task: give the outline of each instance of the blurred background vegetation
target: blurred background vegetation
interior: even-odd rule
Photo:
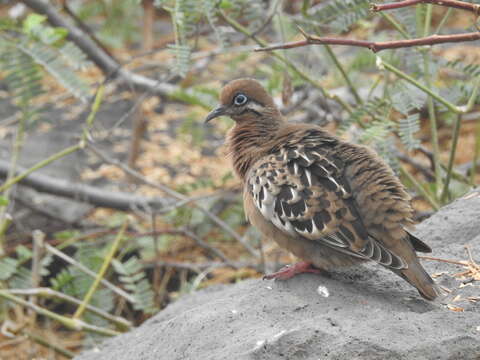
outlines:
[[[417,38],[431,35],[476,32],[477,19],[472,13],[426,4],[378,13],[371,12],[369,0],[108,0],[4,1],[0,2],[0,177],[0,319],[1,323],[0,350],[2,359],[67,358],[110,337],[136,326],[180,296],[206,286],[260,276],[292,259],[246,224],[242,208],[240,183],[233,176],[222,143],[231,122],[228,118],[204,127],[203,118],[216,103],[220,88],[227,80],[247,76],[260,80],[275,97],[277,104],[290,121],[316,123],[348,140],[373,146],[391,165],[412,194],[418,222],[479,184],[480,120],[478,93],[480,54],[477,41],[382,51],[376,54],[366,48],[320,45],[270,52],[253,52],[258,47],[302,39],[298,26],[311,35],[382,41]]]

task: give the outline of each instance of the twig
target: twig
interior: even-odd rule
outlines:
[[[436,261],[442,262],[449,263],[462,266],[467,266],[469,265],[465,262],[452,260],[438,258],[434,257],[419,255],[418,257],[422,259]]]
[[[480,40],[480,32],[474,32],[461,34],[441,35],[435,34],[427,37],[430,26],[431,4],[429,14],[426,19],[425,26],[424,37],[420,38],[399,40],[395,41],[375,42],[363,40],[350,39],[326,37],[320,37],[308,34],[301,29],[300,30],[305,39],[304,40],[268,46],[260,45],[263,47],[255,49],[255,51],[269,51],[279,49],[287,49],[317,44],[325,45],[327,44],[352,46],[368,48],[375,53],[387,49],[403,48],[417,46],[433,45],[443,43],[462,42]],[[432,4],[465,10],[472,12],[476,15],[480,15],[480,5],[454,0],[407,0],[386,4],[372,4],[370,9],[377,12],[411,6],[422,3]],[[382,15],[405,37],[406,34],[390,16]],[[439,30],[441,26],[436,29]]]
[[[94,153],[103,160],[118,167],[131,176],[146,184],[165,192],[169,195],[179,200],[184,201],[188,199],[188,197],[164,185],[153,182],[149,180],[141,174],[118,161],[109,157],[109,156],[100,151],[92,142],[88,142],[87,147]],[[259,257],[258,252],[247,242],[226,223],[210,211],[199,204],[193,201],[191,205],[198,209],[206,215],[227,233],[244,246],[245,249],[253,256],[257,258]]]
[[[38,231],[34,231],[32,235],[32,243],[33,248],[32,257],[31,286],[35,288],[39,286],[41,278],[41,273],[40,275],[41,267],[41,261],[43,257],[44,250],[42,245],[45,235],[44,233]],[[28,298],[31,303],[36,304],[37,300],[36,296],[32,296]],[[32,323],[35,323],[35,316],[36,312],[32,311]]]
[[[68,263],[76,267],[88,275],[95,279],[97,276],[97,274],[89,269],[85,266],[56,248],[44,242],[44,246],[47,251],[59,257]],[[104,279],[100,279],[101,283],[112,291],[128,300],[129,302],[134,303],[136,302],[135,298],[134,298],[123,290]]]
[[[452,141],[449,159],[448,163],[447,174],[441,195],[440,194],[440,199],[443,203],[450,194],[449,190],[450,180],[452,175],[453,165],[455,158],[458,142],[460,131],[460,127],[462,122],[461,115],[457,114],[455,121],[454,127],[452,133]]]
[[[462,266],[468,268],[468,270],[457,273],[452,276],[457,277],[462,277],[469,276],[473,279],[470,281],[480,280],[480,265],[475,262],[473,258],[472,254],[468,245],[464,246],[468,259],[467,261],[455,261],[426,256],[419,256],[420,258],[430,260],[438,261]]]
[[[254,49],[254,51],[268,51],[280,49],[288,49],[307,46],[310,45],[341,45],[367,48],[375,53],[383,50],[401,48],[432,45],[444,43],[450,43],[472,41],[480,40],[480,32],[469,32],[471,33],[444,35],[432,35],[427,37],[411,39],[377,42],[363,40],[327,37],[319,37],[303,33],[306,39],[298,41],[262,47]]]
[[[477,122],[475,128],[475,141],[473,158],[471,167],[470,172],[470,182],[472,186],[475,185],[476,174],[477,170],[477,163],[479,162],[480,154],[480,121],[477,120]]]
[[[53,343],[41,336],[30,332],[26,330],[22,330],[21,333],[29,338],[33,341],[41,345],[53,350],[59,354],[70,359],[74,357],[75,357],[75,353],[72,352],[57,345]]]
[[[7,290],[14,295],[39,296],[37,297],[52,298],[62,300],[71,304],[80,305],[81,301],[73,297],[63,293],[57,291],[50,288],[42,287],[41,288],[21,289],[11,289]],[[99,308],[93,306],[87,303],[86,309],[96,315],[103,318],[108,321],[112,322],[116,326],[123,331],[128,331],[133,325],[127,320],[121,317],[112,315],[105,311]]]
[[[235,269],[239,268],[220,251],[201,239],[201,238],[194,233],[187,229],[181,229],[179,232],[192,239],[200,246],[213,254],[223,260],[223,261],[226,265]]]
[[[358,93],[356,88],[350,78],[347,72],[329,45],[324,45],[324,47],[328,54],[339,71],[347,84],[347,85],[355,99],[358,104],[361,105],[363,104],[363,101]]]
[[[375,12],[396,9],[415,5],[423,3],[426,4],[433,4],[447,7],[451,8],[455,8],[463,10],[472,12],[476,15],[479,15],[480,11],[480,5],[469,3],[463,1],[451,0],[406,0],[393,3],[381,4],[371,4],[371,10]]]
[[[91,325],[79,319],[73,319],[63,316],[34,304],[15,296],[9,292],[5,290],[0,290],[0,297],[15,303],[34,310],[39,314],[50,318],[59,322],[66,327],[72,330],[79,331],[86,331],[106,336],[115,336],[121,334],[118,332],[110,329],[102,328],[97,326]]]
[[[421,164],[412,158],[412,157],[400,152],[397,152],[396,155],[400,160],[405,162],[407,163],[423,174],[427,181],[430,181],[435,178],[435,177],[432,171]]]
[[[448,188],[450,180],[453,174],[453,164],[456,153],[460,131],[461,121],[462,123],[462,118],[461,114],[458,114],[454,128],[452,134],[452,141],[450,154],[447,171],[447,176],[441,197],[442,201],[446,198],[449,189]],[[472,109],[475,103],[480,86],[480,78],[477,78],[472,92],[466,106],[462,109],[462,113],[466,113]]]
[[[115,60],[115,59],[114,55],[110,52],[108,48],[101,43],[95,35],[93,31],[72,11],[68,5],[68,0],[66,0],[60,1],[63,10],[72,18],[76,25],[90,37],[95,43],[98,47],[99,47],[107,54]]]
[[[405,80],[416,87],[424,92],[429,95],[436,100],[441,103],[450,110],[455,113],[460,113],[464,112],[464,109],[453,104],[439,95],[434,92],[428,87],[422,84],[407,74],[395,67],[389,63],[383,60],[379,63],[380,66],[384,66],[385,68],[399,77]]]
[[[400,166],[400,173],[406,177],[412,184],[416,189],[431,205],[437,211],[440,207],[436,200],[432,197],[414,177],[402,166]]]
[[[464,247],[466,251],[469,258],[470,263],[473,264],[473,265],[478,267],[479,265],[474,261],[473,256],[471,252],[470,247],[467,245],[464,246]]]
[[[437,34],[439,33],[447,21],[451,14],[453,10],[452,8],[449,8],[438,25],[434,33]]]
[[[252,36],[256,36],[258,35],[265,30],[266,27],[270,24],[277,12],[277,11],[279,4],[283,1],[278,0],[275,0],[270,7],[269,13],[267,17],[263,23],[253,32],[252,31]]]
[[[410,36],[407,31],[403,28],[401,24],[400,24],[390,15],[382,12],[382,13],[379,14],[396,29],[405,39],[410,39]]]
[[[105,255],[104,260],[94,280],[89,289],[85,295],[83,301],[77,309],[73,316],[73,319],[79,319],[82,315],[90,301],[97,288],[104,276],[119,246],[129,222],[128,217],[124,222],[120,229],[111,246],[107,254]]]
[[[435,105],[432,96],[427,96],[427,105],[429,118],[433,155],[433,162],[435,177],[435,182],[436,186],[435,191],[435,196],[438,197],[442,188],[441,166],[439,142],[438,138],[437,121],[435,110]],[[430,55],[426,50],[423,54],[423,59],[424,77],[427,88],[432,88],[432,80],[430,70]],[[425,17],[424,30],[424,36],[429,35],[431,20],[432,6],[428,5]]]

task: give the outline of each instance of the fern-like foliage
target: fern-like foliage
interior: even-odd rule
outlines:
[[[420,143],[419,139],[414,136],[420,129],[419,114],[417,113],[415,114],[409,115],[399,120],[398,129],[399,136],[402,142],[408,150],[413,150],[419,147]]]
[[[400,8],[395,10],[395,12],[391,12],[390,16],[393,16],[402,27],[412,38],[416,37],[417,22],[416,9],[411,7],[406,7],[404,8]]]
[[[339,132],[341,133],[345,131],[354,123],[363,123],[365,118],[380,118],[384,117],[386,107],[390,104],[386,100],[378,97],[374,97],[363,105],[357,107],[353,113],[347,118],[341,122]]]
[[[0,260],[0,280],[4,281],[8,280],[14,275],[17,270],[18,264],[18,260],[10,257],[5,257],[1,259]]]
[[[242,23],[248,24],[248,28],[253,31],[257,29],[262,24],[265,19],[266,13],[266,2],[255,0],[238,0],[229,2],[228,10],[231,17],[242,20]]]
[[[459,72],[470,77],[476,77],[480,76],[480,65],[476,64],[466,63],[458,59],[457,60],[451,61],[445,61],[441,62],[441,65]]]
[[[190,67],[191,46],[187,45],[175,44],[171,44],[167,46],[170,51],[174,54],[176,60],[172,69],[173,73],[183,77],[186,75]]]
[[[70,42],[65,41],[67,31],[61,28],[54,28],[44,25],[46,18],[37,14],[33,14],[28,16],[21,26],[14,24],[0,28],[0,69],[6,73],[6,81],[19,106],[26,109],[33,99],[43,92],[41,81],[45,72],[49,73],[71,93],[78,98],[85,102],[89,94],[89,89],[86,83],[77,75],[75,71],[86,64],[85,56],[80,56],[81,51]]]
[[[120,280],[124,286],[134,297],[136,301],[134,304],[134,309],[143,311],[150,314],[154,313],[158,310],[155,304],[154,297],[154,293],[143,269],[142,265],[137,257],[133,256],[123,263],[115,259],[112,260],[112,264],[115,270],[120,276]]]
[[[200,7],[198,6],[198,2],[191,0],[180,0],[168,1],[162,0],[160,1],[155,1],[154,5],[162,8],[168,11],[171,15],[173,25],[175,34],[175,44],[168,46],[174,55],[176,60],[175,66],[172,70],[175,74],[184,77],[189,69],[190,63],[191,46],[188,43],[188,36],[194,32],[195,27],[198,22],[201,15]]]
[[[30,268],[25,265],[26,260],[30,260],[32,256],[32,251],[21,245],[16,248],[16,257],[5,257],[0,260],[0,280],[4,281],[10,288],[16,288],[23,289],[32,287],[32,272]],[[52,261],[52,256],[48,255],[41,258],[39,273],[40,276],[45,276],[49,275],[48,267]]]
[[[52,288],[79,299],[82,299],[90,288],[94,280],[91,276],[86,274],[75,266],[69,265],[50,280]],[[108,244],[101,248],[94,244],[86,244],[78,243],[76,251],[74,255],[75,260],[94,272],[97,272],[103,262],[105,253],[109,248]],[[111,290],[100,288],[93,295],[90,304],[109,312],[113,307],[113,294]],[[90,314],[86,314],[87,320],[98,325],[104,325],[104,322],[98,317]]]
[[[426,95],[418,90],[418,89],[403,81],[399,81],[393,90],[392,103],[395,109],[403,115],[398,124],[398,134],[402,142],[408,150],[412,150],[418,148],[420,142],[418,138],[416,138],[416,134],[420,129],[419,115],[418,110],[424,106],[426,101]]]
[[[224,27],[219,25],[218,22],[217,10],[218,2],[217,0],[203,0],[202,3],[203,12],[208,21],[209,24],[213,30],[217,39],[217,40],[221,47],[224,47],[228,41],[227,40],[225,29]]]
[[[397,111],[405,115],[407,115],[413,111],[420,109],[425,105],[427,96],[423,92],[402,80],[396,82],[391,95],[392,104]]]
[[[29,105],[34,98],[40,95],[44,92],[41,82],[42,78],[41,68],[35,62],[31,57],[21,51],[17,51],[17,48],[7,43],[3,42],[0,48],[0,68],[4,71],[6,75],[4,79],[8,87],[13,98],[24,114],[24,117],[28,120],[33,120],[36,114],[32,109],[29,109]]]
[[[83,80],[74,73],[64,60],[60,51],[53,47],[48,47],[43,44],[37,42],[35,43],[22,42],[17,45],[17,49],[33,59],[36,63],[40,65],[67,89],[71,94],[85,102],[87,100],[89,88]]]
[[[365,18],[370,15],[369,7],[371,2],[367,0],[331,0],[333,1],[323,2],[313,7],[307,12],[310,21],[312,21],[317,25],[327,25],[331,27],[333,31],[338,32],[346,31],[354,24],[360,20]]]
[[[240,18],[245,21],[250,29],[254,30],[258,27],[265,15],[264,9],[265,5],[261,2],[253,0],[237,0],[226,5],[217,0],[155,0],[154,5],[169,12],[171,16],[175,34],[175,44],[168,45],[168,47],[175,57],[175,64],[171,71],[178,76],[185,76],[190,67],[190,60],[192,49],[192,38],[197,32],[198,27],[203,24],[207,24],[212,28],[219,46],[224,47],[228,42],[226,26],[219,25],[218,14],[219,7],[223,6],[228,10],[229,16],[236,18]]]
[[[62,56],[65,62],[74,70],[82,70],[92,65],[91,64],[84,52],[74,44],[71,42],[67,42],[58,49]]]
[[[373,143],[378,144],[384,141],[392,131],[394,127],[392,121],[385,119],[378,119],[368,126],[363,132],[360,138],[360,142],[367,144]]]

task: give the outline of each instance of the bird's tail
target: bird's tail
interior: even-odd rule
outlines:
[[[421,265],[417,258],[413,258],[408,264],[408,268],[397,272],[395,272],[418,290],[419,294],[423,297],[428,300],[433,300],[440,295],[440,288],[436,285],[434,281]]]

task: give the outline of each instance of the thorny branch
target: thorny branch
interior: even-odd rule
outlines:
[[[361,47],[367,48],[375,53],[387,49],[404,48],[417,46],[436,45],[434,44],[472,41],[480,40],[480,32],[473,32],[461,34],[441,35],[433,35],[421,38],[392,41],[376,42],[364,40],[350,39],[330,37],[320,37],[308,34],[299,27],[299,31],[301,32],[305,39],[303,40],[280,44],[255,49],[255,51],[268,51],[280,49],[288,49],[312,45],[339,45]],[[378,5],[372,4],[371,9],[376,12],[393,9],[411,6],[422,3],[428,3],[447,7],[460,9],[472,12],[476,15],[480,15],[480,5],[474,4],[456,0],[408,0],[398,2]]]
[[[263,48],[256,48],[255,51],[268,51],[280,49],[288,49],[312,45],[343,45],[368,48],[375,53],[387,49],[404,48],[418,46],[423,46],[444,43],[460,42],[480,40],[480,32],[474,32],[462,34],[444,35],[434,35],[422,38],[392,41],[376,42],[362,40],[328,37],[319,37],[305,33],[301,29],[302,35],[306,38],[303,40],[270,46]]]
[[[450,0],[407,0],[393,3],[381,4],[371,4],[371,10],[375,12],[401,8],[415,5],[423,3],[428,4],[433,4],[446,7],[459,9],[472,12],[476,15],[480,15],[480,5],[464,2],[466,1]]]

